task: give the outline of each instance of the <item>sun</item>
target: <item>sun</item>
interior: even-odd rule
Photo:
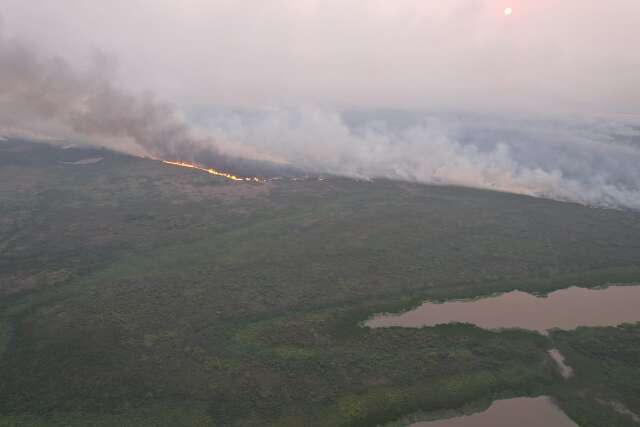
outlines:
[[[504,9],[504,15],[507,16],[511,16],[513,13],[513,9],[510,7],[508,7]]]

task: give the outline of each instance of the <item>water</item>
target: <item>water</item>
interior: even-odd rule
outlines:
[[[395,315],[385,314],[375,316],[365,324],[370,327],[388,327],[392,326],[411,327],[431,326],[455,322],[471,323],[487,329],[514,328],[522,328],[543,332],[555,328],[570,330],[580,326],[612,326],[624,323],[634,323],[640,321],[640,286],[611,286],[603,289],[589,289],[574,287],[554,292],[545,297],[539,297],[520,291],[515,291],[481,299],[452,301],[443,303],[427,302],[415,309],[405,313]]]
[[[579,427],[569,418],[547,397],[538,398],[520,398],[498,401],[494,402],[490,408],[484,412],[468,416],[464,416],[443,420],[415,423],[409,427],[537,427]]]

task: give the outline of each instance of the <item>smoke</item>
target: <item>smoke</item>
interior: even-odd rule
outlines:
[[[91,67],[82,73],[61,58],[45,58],[29,45],[0,36],[0,123],[10,127],[47,125],[66,135],[123,142],[139,147],[147,154],[161,158],[194,161],[217,167],[240,167],[244,164],[230,157],[276,160],[310,172],[332,174],[368,179],[385,178],[435,184],[448,184],[491,189],[605,207],[640,209],[640,126],[631,120],[593,119],[527,119],[502,116],[405,113],[393,111],[339,113],[330,109],[303,108],[245,112],[220,111],[194,118],[207,132],[197,131],[172,107],[149,94],[133,94],[115,85],[113,64],[103,55],[96,55]]]
[[[118,87],[113,81],[114,67],[107,56],[97,54],[91,67],[86,72],[79,72],[60,57],[44,58],[31,46],[16,40],[10,40],[3,37],[0,30],[0,119],[5,127],[13,127],[48,124],[64,132],[71,131],[71,137],[80,136],[102,138],[111,143],[124,140],[137,145],[147,154],[158,157],[189,160],[196,154],[214,156],[219,152],[209,138],[198,136],[169,104],[156,100],[152,94],[131,94]]]
[[[208,119],[207,126],[216,138],[246,144],[310,171],[335,174],[367,179],[386,178],[434,184],[447,184],[490,189],[574,202],[595,206],[640,209],[640,127],[629,121],[604,119],[592,120],[577,119],[551,120],[466,115],[389,112],[353,112],[346,114],[308,108],[281,110],[246,114],[240,113],[216,114]]]

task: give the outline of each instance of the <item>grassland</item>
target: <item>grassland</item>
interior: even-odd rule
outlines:
[[[427,298],[471,297],[514,288],[543,293],[573,284],[598,285],[610,282],[640,282],[640,214],[632,212],[605,210],[488,191],[390,182],[359,182],[340,178],[274,181],[266,184],[230,182],[194,171],[103,151],[58,148],[13,140],[0,145],[0,425],[307,426],[372,426],[391,422],[413,412],[452,410],[494,396],[557,394],[574,418],[580,411],[570,409],[596,397],[579,393],[594,386],[561,381],[545,352],[556,341],[572,363],[586,353],[582,341],[592,330],[544,337],[525,331],[489,332],[464,324],[421,329],[365,329],[357,324],[375,312],[410,307]],[[640,392],[629,384],[598,375],[610,385],[597,396],[633,395],[620,401],[637,410]],[[640,331],[631,328],[613,341],[640,340]],[[88,165],[63,164],[99,155],[103,161]],[[627,364],[623,368],[637,376],[637,366]]]

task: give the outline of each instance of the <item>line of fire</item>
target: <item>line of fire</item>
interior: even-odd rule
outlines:
[[[160,160],[165,164],[181,167],[193,169],[200,171],[205,172],[212,175],[223,177],[230,180],[234,181],[255,182],[263,183],[266,182],[256,177],[239,177],[232,174],[219,171],[212,168],[208,168],[199,166],[198,165],[181,161]]]

